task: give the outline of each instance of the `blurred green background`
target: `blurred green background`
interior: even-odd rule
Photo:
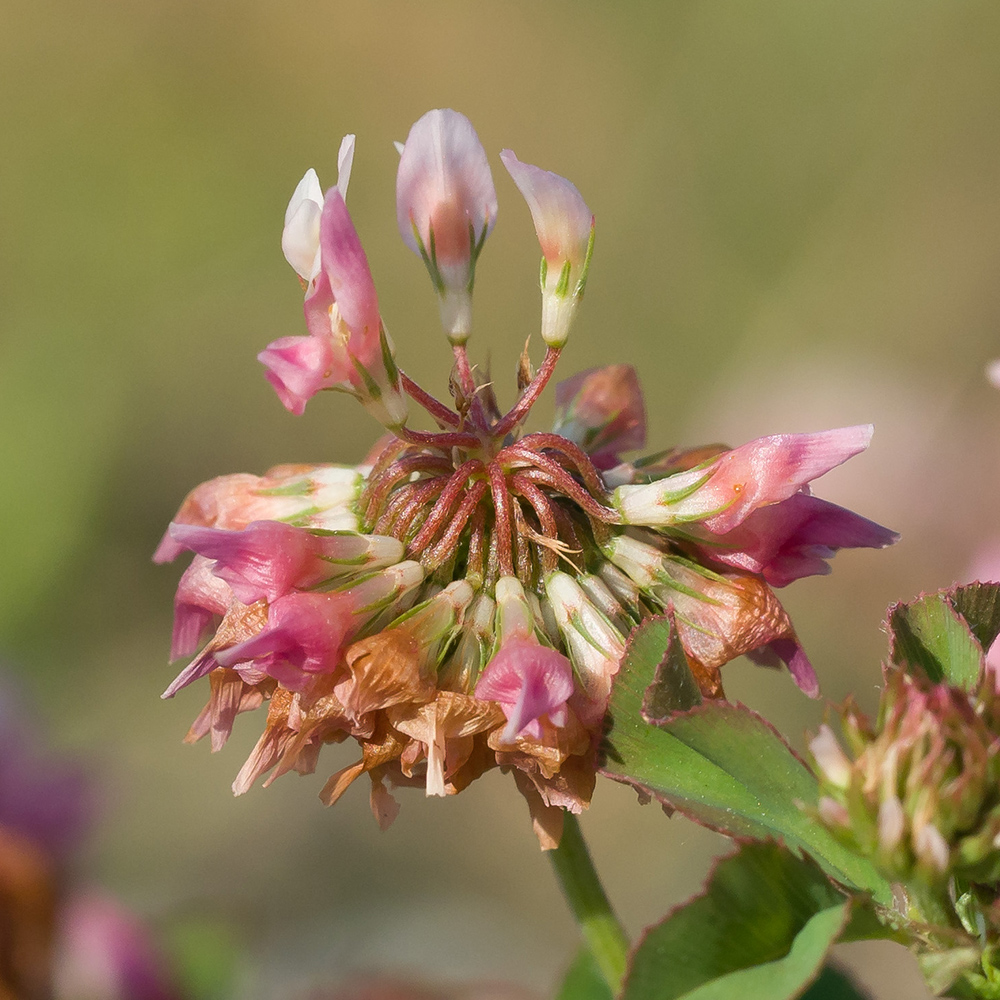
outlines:
[[[1000,349],[1000,6],[995,1],[837,0],[493,3],[37,0],[0,7],[0,454],[0,648],[37,702],[58,746],[90,762],[102,777],[103,817],[90,845],[86,871],[168,928],[221,927],[248,952],[238,977],[241,997],[287,996],[362,969],[387,969],[445,979],[503,976],[546,991],[572,952],[574,931],[511,783],[495,772],[452,801],[429,801],[406,791],[397,825],[380,836],[359,788],[328,811],[315,798],[327,774],[351,760],[351,748],[328,748],[319,774],[232,799],[228,788],[262,722],[247,715],[223,754],[179,743],[206,695],[197,685],[163,704],[175,567],[153,568],[148,556],[186,491],[207,477],[294,461],[358,461],[376,429],[349,399],[324,395],[299,419],[281,409],[253,356],[272,338],[301,332],[301,290],[278,247],[284,205],[308,165],[332,184],[341,135],[359,134],[350,199],[402,366],[431,390],[445,391],[449,359],[427,276],[395,232],[393,142],[428,108],[451,105],[471,116],[493,161],[501,217],[479,265],[473,359],[491,358],[503,401],[511,402],[516,354],[537,324],[537,247],[526,208],[495,156],[501,147],[573,179],[598,217],[597,241],[587,298],[562,363],[566,372],[612,361],[636,364],[646,385],[651,445],[692,444],[874,421],[873,448],[823,481],[818,491],[904,533],[893,551],[842,553],[832,577],[802,581],[784,595],[830,700],[854,691],[874,705],[885,638],[878,627],[887,603],[961,579],[980,543],[1000,533],[1000,395],[985,384],[982,365]],[[723,841],[604,782],[584,823],[611,893],[634,932],[695,890]],[[786,678],[738,662],[727,669],[729,694],[761,710],[796,741],[823,716]],[[843,952],[884,998],[921,996],[909,956],[894,946],[864,945]]]

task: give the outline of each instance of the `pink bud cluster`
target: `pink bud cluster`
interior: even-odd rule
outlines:
[[[820,816],[835,832],[863,853],[873,857],[894,878],[908,883],[915,880],[942,886],[954,875],[966,881],[995,883],[1000,877],[1000,804],[996,791],[1000,782],[1000,703],[989,673],[972,695],[960,688],[916,678],[897,668],[888,668],[877,726],[849,702],[841,717],[846,753],[825,724],[809,746],[821,780]]]

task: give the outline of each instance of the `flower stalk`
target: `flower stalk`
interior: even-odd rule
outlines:
[[[560,846],[548,854],[568,904],[579,926],[581,933],[613,995],[619,993],[625,973],[630,942],[619,918],[612,908],[596,870],[577,818],[571,814],[566,814]]]

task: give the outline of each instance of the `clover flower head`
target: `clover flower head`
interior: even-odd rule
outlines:
[[[986,670],[977,688],[971,692],[946,683],[935,683],[889,666],[876,725],[849,702],[841,713],[846,752],[826,724],[809,745],[821,784],[820,815],[833,830],[862,853],[872,856],[894,879],[942,885],[953,875],[972,882],[994,882],[1000,872],[1000,811],[996,791],[1000,775],[1000,705],[991,674]]]
[[[437,109],[415,123],[401,151],[396,191],[399,232],[430,270],[454,360],[450,405],[435,398],[399,369],[381,319],[371,271],[344,200],[350,155],[341,153],[341,184],[322,196],[314,175],[307,174],[288,209],[283,247],[306,286],[307,336],[281,338],[260,354],[282,402],[296,414],[323,388],[351,392],[389,430],[358,469],[332,465],[283,466],[262,475],[227,475],[197,487],[183,503],[154,557],[163,562],[193,551],[176,597],[173,655],[193,657],[164,692],[167,698],[199,680],[208,684],[208,702],[187,736],[224,745],[238,714],[267,708],[263,734],[233,784],[237,794],[289,772],[314,772],[324,744],[353,739],[360,759],[329,777],[320,798],[330,805],[367,774],[373,814],[383,829],[397,816],[396,786],[418,785],[429,795],[454,795],[491,768],[510,771],[527,801],[543,848],[558,845],[563,814],[586,808],[593,793],[606,707],[633,626],[650,617],[670,613],[704,696],[722,696],[722,665],[740,655],[786,664],[800,688],[815,695],[816,677],[773,587],[826,569],[837,548],[887,545],[894,533],[811,495],[808,483],[867,446],[871,428],[763,438],[737,449],[714,445],[626,459],[645,445],[645,413],[637,373],[627,364],[588,370],[556,388],[556,429],[525,434],[523,424],[554,373],[583,290],[593,245],[593,216],[572,183],[503,151],[501,158],[528,202],[543,253],[542,361],[536,372],[525,353],[517,370],[517,400],[504,412],[492,383],[471,365],[466,352],[475,266],[496,217],[496,198],[486,153],[465,116]],[[433,433],[410,429],[404,397],[424,409],[438,427]]]

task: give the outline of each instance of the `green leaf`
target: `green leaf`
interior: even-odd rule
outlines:
[[[800,848],[812,855],[829,875],[845,885],[870,892],[877,902],[890,907],[893,898],[889,884],[870,863],[839,843],[807,809],[817,803],[818,789],[815,777],[767,722],[743,706],[710,700],[655,727],[643,720],[642,709],[647,690],[654,681],[661,663],[672,656],[670,623],[665,619],[653,619],[638,627],[632,635],[611,696],[602,764],[604,774],[632,785],[707,826],[731,836],[781,839],[791,848]]]
[[[951,603],[966,622],[983,650],[987,652],[1000,633],[1000,585],[993,583],[975,583],[954,587],[947,593]]]
[[[589,949],[581,948],[565,975],[555,1000],[613,1000],[613,993],[601,973],[595,959]]]
[[[1000,587],[990,584],[975,584],[919,597],[912,602],[894,604],[889,608],[890,656],[893,663],[909,671],[919,670],[935,683],[949,683],[970,691],[977,683],[984,665],[984,652],[996,636],[1000,623]]]
[[[819,976],[805,992],[801,994],[801,1000],[872,1000],[870,994],[863,990],[845,973],[835,966],[829,964],[824,967]]]
[[[666,641],[666,647],[656,668],[653,679],[644,694],[642,706],[642,717],[648,724],[659,725],[678,712],[686,711],[702,703],[701,692],[689,666],[686,655],[681,644],[677,639],[672,616],[668,616],[665,622],[657,621],[652,624],[661,638]]]
[[[848,918],[851,902],[833,887],[815,863],[797,857],[776,843],[753,843],[717,864],[704,892],[648,931],[634,953],[622,996],[623,1000],[694,1000],[783,1000],[798,996],[815,977]]]

